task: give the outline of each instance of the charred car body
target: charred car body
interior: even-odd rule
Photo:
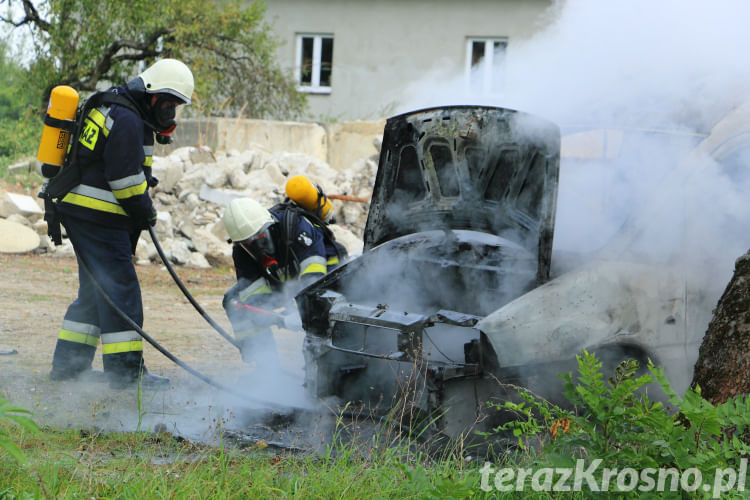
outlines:
[[[564,167],[580,171],[587,180],[579,192],[566,185],[565,196],[596,197],[599,193],[590,189],[592,176],[622,172],[648,173],[665,181],[649,202],[626,203],[633,216],[607,236],[607,245],[570,261],[559,250],[552,262],[552,237],[555,224],[560,157],[560,132],[556,125],[526,114],[498,108],[453,107],[429,109],[392,117],[386,124],[378,171],[366,228],[363,254],[301,292],[297,299],[305,331],[306,387],[317,397],[334,397],[385,412],[405,396],[428,415],[442,415],[434,424],[451,437],[472,429],[493,427],[502,415],[483,412],[487,400],[512,398],[519,384],[556,403],[564,403],[559,373],[575,370],[575,356],[585,349],[595,352],[608,371],[626,357],[661,365],[678,394],[688,386],[702,339],[718,298],[731,273],[731,264],[747,247],[740,221],[750,220],[750,210],[733,201],[750,193],[750,176],[744,174],[750,155],[750,103],[727,114],[703,134],[646,130],[618,132],[618,141],[603,133],[601,153],[578,163],[567,160]],[[579,228],[587,218],[579,211],[573,215]],[[724,238],[732,228],[739,228],[733,240]],[[595,235],[595,227],[582,234]],[[610,151],[616,143],[622,151]]]
[[[363,254],[299,293],[297,301],[305,331],[306,387],[317,397],[335,396],[377,411],[388,411],[398,398],[409,397],[423,411],[452,408],[440,420],[440,426],[452,436],[472,425],[483,402],[497,392],[492,347],[475,327],[484,316],[549,280],[559,164],[560,132],[556,125],[536,117],[506,109],[486,107],[449,107],[422,110],[393,117],[386,122],[380,160],[364,237]]]

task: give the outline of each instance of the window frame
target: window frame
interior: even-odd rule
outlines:
[[[465,77],[467,90],[472,91],[477,88],[480,95],[500,95],[504,92],[505,60],[507,58],[508,42],[508,37],[467,37],[466,42],[466,52]],[[504,55],[502,68],[502,74],[498,76],[493,76],[493,69],[495,54],[494,46],[497,42],[502,45]],[[472,64],[473,58],[473,45],[477,42],[484,42],[484,55],[478,64],[477,75],[473,75],[475,70]]]
[[[322,58],[322,53],[323,39],[329,39],[333,42],[334,38],[333,34],[327,33],[296,33],[295,77],[298,91],[315,94],[331,94],[332,88],[330,85],[326,86],[320,84],[320,80],[323,63]],[[308,85],[302,83],[303,53],[303,40],[308,38],[313,38],[313,53],[311,83]],[[331,54],[331,70],[333,66],[333,54]]]

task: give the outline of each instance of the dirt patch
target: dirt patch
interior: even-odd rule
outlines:
[[[4,368],[2,379],[6,377],[6,370],[14,366],[24,366],[41,372],[49,369],[52,354],[63,316],[69,304],[76,296],[78,281],[78,268],[75,259],[30,255],[0,254],[0,300],[2,304],[0,311],[0,345],[19,350],[17,357],[0,358]],[[137,267],[144,303],[144,329],[187,362],[204,362],[208,352],[220,358],[230,358],[238,351],[217,335],[208,324],[202,325],[202,319],[174,284],[166,269],[153,265]],[[209,270],[179,269],[178,273],[198,302],[223,328],[231,330],[221,307],[222,294],[233,284],[234,276],[230,270]],[[173,364],[149,346],[145,346],[145,358],[150,369],[172,371]],[[97,356],[95,366],[101,367],[101,357]]]
[[[131,430],[156,426],[192,438],[206,440],[221,426],[245,428],[249,425],[262,424],[264,417],[249,423],[243,416],[249,407],[258,417],[258,409],[266,410],[253,401],[258,397],[288,396],[301,402],[302,332],[275,331],[283,366],[279,373],[272,375],[253,373],[253,367],[242,363],[238,350],[217,334],[184,297],[163,266],[136,266],[144,301],[144,330],[179,358],[201,372],[248,394],[248,400],[227,395],[191,376],[144,342],[144,358],[149,371],[171,378],[169,387],[159,391],[139,393],[135,390],[111,390],[107,384],[94,382],[51,382],[48,377],[56,340],[66,308],[76,295],[78,283],[76,259],[36,255],[0,255],[0,352],[18,352],[14,354],[0,354],[0,396],[33,411],[36,422],[57,427],[94,428],[105,430]],[[221,305],[223,293],[234,284],[234,275],[231,269],[213,269],[203,270],[178,268],[177,272],[197,301],[214,320],[228,332],[232,331]],[[93,367],[101,370],[101,351],[99,347]]]

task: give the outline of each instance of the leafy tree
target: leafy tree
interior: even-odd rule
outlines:
[[[233,0],[189,0],[159,2],[150,0],[132,0],[128,2],[117,0],[0,0],[1,21],[15,28],[30,27],[36,58],[30,68],[31,75],[43,87],[43,102],[55,85],[66,84],[84,92],[127,81],[157,58],[172,57],[184,61],[192,70],[196,79],[196,108],[200,111],[261,118],[295,118],[303,112],[306,104],[304,94],[298,93],[290,75],[285,75],[274,60],[274,50],[278,43],[263,19],[265,4],[259,0],[250,3]],[[3,3],[15,9],[3,9]]]
[[[27,80],[27,71],[8,56],[8,49],[5,43],[0,42],[0,165],[8,162],[13,159],[31,152],[38,142],[40,131],[40,121],[37,111],[42,94]]]

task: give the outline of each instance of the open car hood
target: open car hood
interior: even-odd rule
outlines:
[[[420,110],[392,117],[386,122],[378,170],[364,235],[364,251],[400,236],[430,230],[464,229],[493,234],[515,242],[537,256],[539,281],[548,279],[555,214],[559,165],[560,131],[555,124],[528,114],[501,108],[469,106],[451,106]]]

